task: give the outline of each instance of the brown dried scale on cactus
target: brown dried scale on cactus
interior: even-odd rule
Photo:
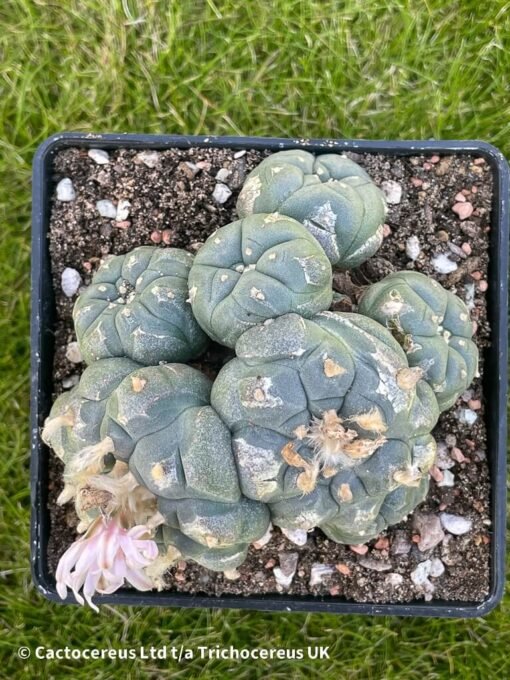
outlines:
[[[472,339],[473,328],[468,308],[460,298],[444,288],[436,281],[416,272],[402,271],[390,275],[367,288],[360,302],[359,312],[386,326],[406,352],[409,365],[422,370],[424,379],[433,387],[441,411],[450,408],[461,394],[468,388],[477,372],[478,360],[478,350]]]
[[[386,526],[400,521],[425,497],[428,487],[428,471],[435,460],[435,443],[430,433],[438,418],[438,407],[433,391],[423,379],[421,371],[409,367],[404,352],[386,329],[376,322],[356,314],[322,312],[310,321],[292,313],[247,331],[236,344],[236,357],[222,369],[213,386],[211,403],[231,430],[241,489],[248,498],[268,503],[273,523],[282,527],[308,529],[318,526],[334,541],[349,543],[364,542],[375,536]]]

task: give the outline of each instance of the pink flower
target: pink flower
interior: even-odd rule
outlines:
[[[144,572],[144,568],[153,562],[158,555],[158,548],[155,542],[146,537],[151,534],[147,526],[139,525],[127,530],[122,524],[119,516],[105,518],[101,516],[92,523],[85,534],[72,544],[60,559],[56,573],[57,592],[62,599],[66,599],[68,587],[72,590],[77,601],[83,605],[85,600],[95,611],[99,611],[91,599],[95,592],[106,594],[113,593],[127,581],[137,590],[144,591],[154,587],[152,581]],[[83,598],[78,592],[83,586]]]

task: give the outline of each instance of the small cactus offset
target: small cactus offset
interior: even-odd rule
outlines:
[[[242,492],[249,498],[269,503],[273,523],[284,528],[310,529],[318,526],[335,541],[351,543],[364,542],[375,536],[389,523],[399,521],[423,499],[428,489],[428,471],[435,460],[435,443],[430,434],[439,414],[434,394],[422,377],[421,370],[409,368],[405,355],[390,333],[377,323],[360,315],[324,312],[309,321],[292,313],[247,331],[236,344],[236,357],[222,369],[213,386],[211,403],[233,434],[234,451]]]
[[[410,366],[422,368],[425,379],[433,388],[441,411],[450,408],[471,383],[477,371],[478,361],[478,349],[472,340],[473,328],[468,308],[459,297],[446,290],[436,281],[420,273],[405,271],[391,274],[379,282],[368,287],[360,302],[359,312],[374,319],[388,328],[404,349]]]
[[[208,340],[194,318],[187,300],[188,294],[188,277],[193,259],[192,255],[183,250],[174,248],[163,249],[149,246],[141,246],[124,255],[113,256],[106,259],[95,274],[91,284],[79,297],[74,307],[73,316],[77,337],[82,355],[86,363],[109,357],[128,357],[144,365],[154,365],[164,361],[185,362],[197,357],[205,350]]]
[[[384,196],[361,167],[345,156],[334,154],[314,155],[308,152],[296,149],[273,154],[265,159],[250,173],[240,193],[237,204],[238,216],[243,217],[251,214],[278,212],[300,221],[320,243],[334,266],[344,269],[356,267],[373,255],[381,245],[383,238],[383,225],[386,212],[386,204]]]
[[[272,213],[251,215],[219,229],[206,242],[196,256],[189,275],[190,299],[194,315],[206,333],[218,343],[231,347],[245,330],[268,319],[294,311],[307,318],[328,308],[332,299],[332,274],[331,265],[319,244],[302,225],[290,218]]]

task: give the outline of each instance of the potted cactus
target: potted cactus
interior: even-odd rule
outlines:
[[[263,608],[470,616],[488,611],[500,599],[504,543],[504,428],[501,420],[505,399],[504,335],[507,214],[502,196],[508,185],[507,167],[496,150],[480,143],[469,152],[460,144],[309,143],[246,139],[106,137],[90,142],[78,135],[65,135],[49,141],[37,153],[34,178],[34,390],[33,395],[34,577],[41,590],[51,598],[89,603],[94,609],[102,602],[259,607]],[[459,245],[451,234],[448,252],[427,253],[407,221],[407,242],[391,246],[392,232],[412,216],[413,198],[407,199],[409,215],[399,215],[398,182],[383,174],[389,160],[421,156],[422,173],[452,156],[461,169],[485,167],[473,174],[495,181],[490,236],[480,236],[489,217],[490,198],[482,181],[457,196],[460,205],[480,190],[479,230]],[[46,510],[48,473],[61,491],[49,501],[54,526],[60,508],[71,508],[76,517],[72,540],[56,545]],[[472,551],[471,539],[479,548],[481,586],[471,593],[450,585],[458,578],[463,551]],[[488,476],[484,437],[489,437],[492,508],[488,506],[488,482],[476,498],[469,477],[477,465]],[[103,189],[131,172],[139,193],[106,199]],[[73,261],[59,249],[76,248],[58,227],[65,222],[87,233]],[[484,254],[490,248],[493,301],[488,308],[482,293]],[[47,296],[52,276],[57,302],[56,339],[67,338],[55,353],[48,336],[55,328],[53,301]],[[167,174],[171,177],[159,211],[152,209],[151,181],[159,188]],[[498,359],[483,351],[489,340],[498,348]],[[461,450],[461,431],[477,424]],[[212,204],[199,205],[210,181]],[[49,228],[51,264],[42,243]],[[49,180],[51,164],[58,180],[55,190]],[[384,153],[383,163],[362,163]],[[435,192],[445,191],[437,171]],[[427,184],[412,175],[415,190]],[[263,572],[255,566],[270,554]],[[218,157],[224,162],[211,178]],[[377,585],[365,585],[370,573]],[[451,469],[459,465],[458,482]]]

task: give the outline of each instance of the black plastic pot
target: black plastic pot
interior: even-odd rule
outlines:
[[[61,602],[55,588],[55,582],[48,572],[47,553],[49,530],[48,492],[47,488],[49,451],[40,439],[40,429],[51,407],[55,309],[47,241],[52,183],[52,159],[56,152],[68,147],[83,147],[157,149],[200,147],[248,148],[278,150],[300,147],[312,152],[353,151],[360,153],[383,153],[398,157],[423,154],[474,154],[485,159],[492,169],[494,180],[488,301],[488,310],[492,333],[492,345],[486,356],[484,390],[487,405],[488,451],[492,488],[491,509],[492,529],[490,594],[483,603],[419,601],[408,604],[360,604],[333,597],[278,595],[226,596],[218,597],[166,592],[141,593],[124,588],[109,596],[96,596],[97,603],[158,606],[234,608],[276,611],[299,611],[379,615],[412,615],[442,617],[472,617],[486,615],[501,600],[504,588],[505,566],[507,399],[507,353],[509,189],[509,166],[499,150],[488,144],[476,141],[378,141],[289,139],[242,137],[206,137],[63,133],[49,138],[36,151],[33,167],[32,276],[31,344],[32,350],[31,381],[31,554],[33,578],[38,590],[49,600]],[[69,596],[68,603],[75,601]]]

